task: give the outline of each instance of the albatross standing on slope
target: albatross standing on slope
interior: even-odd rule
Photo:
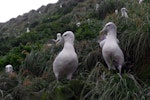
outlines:
[[[145,0],[139,0],[139,4],[140,4]]]
[[[57,44],[61,44],[63,41],[62,40],[61,33],[57,33],[57,39],[56,40],[54,39],[51,40]]]
[[[62,36],[62,37],[64,41],[64,46],[62,51],[58,54],[53,63],[53,70],[56,78],[58,81],[60,77],[67,77],[68,80],[71,80],[73,74],[77,68],[78,66],[78,58],[74,48],[74,39],[75,39],[74,35],[72,31],[66,31]]]
[[[5,69],[6,73],[12,73],[13,71],[13,66],[9,64],[5,66]]]
[[[121,13],[122,17],[128,18],[128,16],[127,11],[129,11],[125,8],[121,8]]]
[[[123,53],[118,44],[117,33],[117,29],[116,25],[112,22],[108,22],[104,27],[101,32],[106,32],[107,34],[106,38],[107,39],[103,40],[102,53],[104,59],[107,65],[109,70],[111,69],[115,69],[115,67],[117,67],[119,71],[120,75],[121,73],[122,66],[124,63],[124,57]]]

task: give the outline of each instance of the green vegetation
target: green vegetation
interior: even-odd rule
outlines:
[[[0,100],[69,100],[146,100],[150,99],[147,95],[150,91],[149,89],[150,75],[150,58],[149,60],[150,52],[149,54],[150,46],[150,15],[149,13],[150,9],[150,5],[149,0],[145,0],[140,6],[137,1],[133,0],[126,2],[123,0],[105,0],[101,1],[97,0],[60,0],[65,3],[62,8],[56,7],[53,12],[46,16],[43,16],[40,20],[36,20],[30,24],[31,32],[27,33],[23,33],[17,37],[12,36],[0,37],[0,96]],[[54,59],[59,52],[62,48],[62,46],[57,46],[53,45],[49,47],[45,46],[48,40],[56,37],[57,32],[63,33],[67,30],[72,30],[75,34],[76,39],[75,44],[75,48],[78,55],[79,61],[79,65],[77,70],[74,74],[72,80],[70,81],[63,79],[58,82],[56,80],[52,68],[52,64]],[[104,62],[101,54],[101,50],[97,42],[97,38],[99,38],[99,32],[105,24],[110,21],[112,21],[117,25],[118,33],[119,44],[124,53],[125,57],[125,61],[131,63],[124,65],[132,71],[126,70],[122,75],[116,74],[118,72],[108,71]],[[128,10],[129,19],[122,18],[120,12],[117,16],[114,12],[115,8],[116,9],[120,10],[121,7],[126,7]],[[12,64],[14,68],[14,72],[10,74],[5,73],[4,69],[6,64]],[[100,4],[98,12],[95,9],[96,3]],[[81,26],[77,28],[76,23],[81,21]]]

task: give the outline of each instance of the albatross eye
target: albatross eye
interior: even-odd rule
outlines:
[[[66,36],[67,36],[67,34],[63,35]]]

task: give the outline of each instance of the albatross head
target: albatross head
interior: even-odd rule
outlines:
[[[124,6],[122,9],[121,7],[121,13],[124,13],[128,11]]]
[[[57,33],[56,45],[59,45],[63,43],[63,40],[61,36],[61,33]]]
[[[61,33],[57,33],[57,38],[61,37]]]
[[[111,31],[116,32],[117,30],[117,29],[116,25],[112,22],[108,22],[101,31],[102,32],[107,33]]]
[[[6,73],[11,73],[13,70],[13,66],[9,64],[10,65],[6,65],[5,67]]]
[[[74,35],[72,31],[66,31],[62,36],[62,37],[64,41],[64,42],[68,42],[73,44],[74,43],[74,39],[75,39]]]
[[[61,33],[57,33],[57,37],[56,42],[60,42],[62,38],[61,35]]]

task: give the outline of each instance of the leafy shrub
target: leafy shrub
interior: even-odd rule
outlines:
[[[78,40],[91,39],[96,38],[96,36],[98,36],[100,28],[101,22],[98,20],[91,20],[90,22],[86,21],[82,23],[81,24],[79,28],[77,28],[76,33],[75,31],[76,37]]]

